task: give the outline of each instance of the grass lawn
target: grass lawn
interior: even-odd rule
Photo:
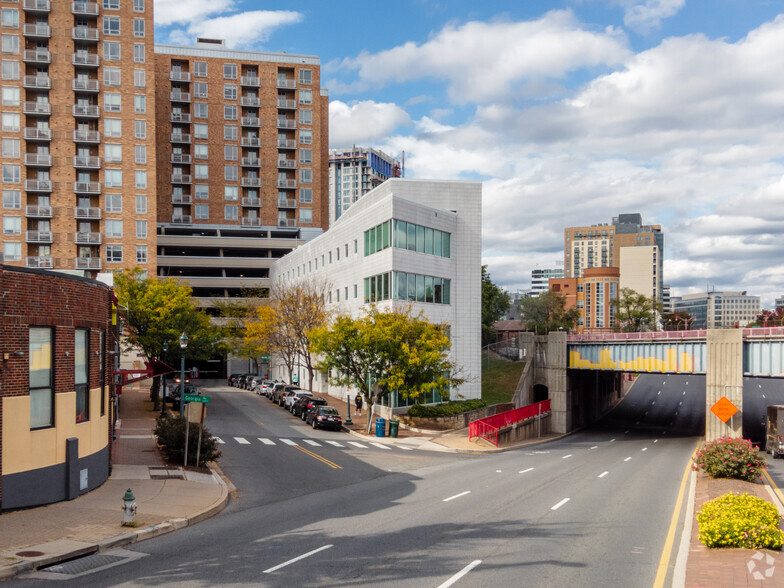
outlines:
[[[487,350],[482,355],[482,398],[490,405],[511,402],[515,390],[526,364],[521,361],[512,361],[498,358],[497,354],[491,354],[488,367]]]

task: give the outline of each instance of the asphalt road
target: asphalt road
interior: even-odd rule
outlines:
[[[537,586],[650,586],[653,582],[681,480],[698,438],[689,427],[698,420],[692,413],[705,405],[692,381],[644,376],[611,417],[594,427],[545,445],[490,455],[462,455],[349,446],[347,434],[313,431],[262,397],[224,387],[212,390],[207,426],[224,441],[221,466],[239,490],[235,500],[219,517],[131,547],[146,557],[59,584],[78,586],[186,586],[239,585],[284,586],[442,586],[451,581],[458,586],[516,585]],[[23,586],[35,581],[19,579]]]

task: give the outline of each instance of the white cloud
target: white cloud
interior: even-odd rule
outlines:
[[[227,12],[234,8],[234,0],[156,0],[154,6],[154,20],[156,25],[166,26],[174,24],[184,24],[200,21],[211,14]]]
[[[668,18],[673,16],[681,10],[685,4],[685,0],[646,0],[641,3],[637,2],[625,5],[624,23],[630,28],[639,32],[646,33],[653,28],[658,27],[662,19]]]
[[[175,28],[169,32],[169,42],[180,44],[192,44],[197,37],[204,37],[222,39],[226,41],[226,46],[232,48],[253,47],[268,40],[272,34],[281,27],[302,21],[302,14],[292,11],[250,11],[212,18],[203,18],[207,15],[214,13],[212,1],[208,4],[204,6],[204,11],[199,11],[202,6],[201,2],[196,3],[197,14],[183,17],[173,22],[188,24],[185,28]],[[217,4],[232,8],[234,3],[229,0],[218,0]],[[166,12],[164,17],[168,19],[175,17]],[[190,5],[183,11],[190,12]]]
[[[411,121],[407,113],[397,105],[390,103],[378,103],[371,101],[365,101],[348,104],[341,101],[331,101],[329,109],[330,148],[345,148],[353,145],[370,146],[388,136],[399,126],[409,125]]]
[[[402,82],[425,78],[441,79],[447,81],[450,99],[456,103],[493,101],[505,96],[513,98],[523,92],[553,92],[555,87],[544,81],[561,78],[566,74],[579,69],[618,64],[629,55],[624,36],[611,28],[601,32],[590,31],[580,25],[570,10],[552,11],[535,21],[513,22],[470,22],[460,26],[447,26],[421,45],[412,42],[373,54],[365,52],[341,62],[344,69],[357,71],[358,82],[351,84],[329,83],[330,87],[340,92],[372,87],[380,87],[393,82]]]

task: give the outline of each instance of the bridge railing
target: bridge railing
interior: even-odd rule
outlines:
[[[483,438],[498,446],[498,429],[511,425],[545,413],[551,411],[550,399],[544,401],[525,406],[517,409],[500,413],[474,421],[469,424],[469,440],[478,437]]]
[[[640,332],[618,333],[600,333],[568,335],[567,342],[593,341],[629,341],[652,340],[673,340],[692,339],[699,338],[704,339],[707,334],[707,330],[703,329],[698,330],[682,331],[662,331]]]

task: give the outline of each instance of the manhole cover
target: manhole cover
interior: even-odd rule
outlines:
[[[112,555],[92,555],[66,562],[40,568],[41,571],[50,572],[67,575],[77,575],[101,567],[122,562],[128,558]]]
[[[22,551],[15,554],[20,557],[37,557],[42,556],[45,554],[43,552],[37,551]]]

